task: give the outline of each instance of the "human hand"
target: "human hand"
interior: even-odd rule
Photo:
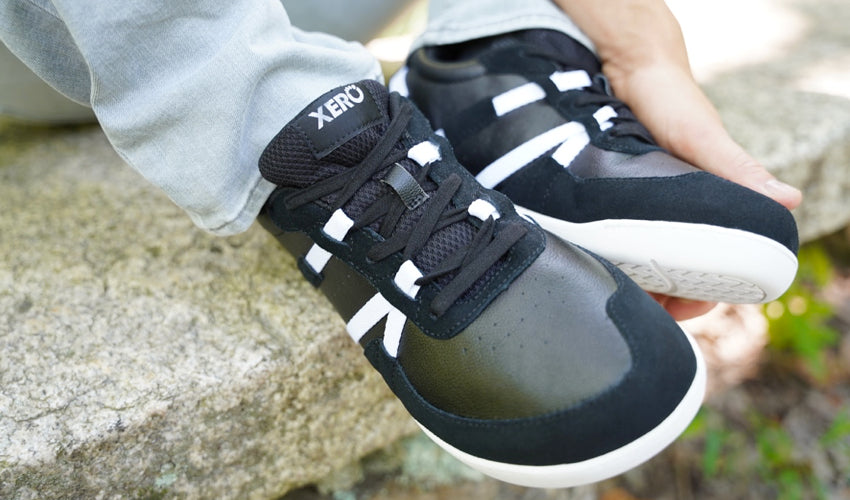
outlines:
[[[799,190],[778,180],[731,138],[722,123],[717,111],[696,83],[691,72],[684,40],[678,23],[663,0],[612,0],[601,2],[594,0],[556,0],[593,42],[615,95],[629,106],[642,124],[646,126],[658,143],[679,158],[707,171],[757,191],[792,209],[800,204],[803,196]]]
[[[707,313],[717,305],[717,302],[698,301],[665,295],[657,293],[648,292],[651,297],[655,300],[677,321],[681,321],[697,317]]]
[[[659,64],[638,69],[618,81],[618,94],[632,109],[637,117],[651,132],[658,142],[676,156],[698,167],[743,185],[768,196],[790,209],[799,205],[802,197],[800,191],[777,180],[739,145],[726,132],[715,109],[695,83],[689,72],[685,72],[682,67]],[[714,305],[658,295],[653,296],[677,320],[689,319],[708,312]]]
[[[627,104],[660,145],[684,161],[761,193],[790,209],[799,205],[802,199],[801,191],[778,180],[731,138],[722,123],[717,111],[696,83],[691,72],[683,37],[678,23],[663,0],[555,0],[595,44],[602,66],[616,96]],[[683,320],[704,314],[714,307],[715,303],[699,302],[656,294],[651,294],[676,320]]]
[[[611,70],[617,77],[609,77],[617,96],[631,108],[640,122],[648,128],[658,143],[673,154],[691,164],[768,196],[789,209],[797,208],[803,197],[799,190],[778,180],[731,138],[724,127],[716,110],[698,86],[687,68],[665,61],[660,61],[650,65],[636,68],[626,74]]]

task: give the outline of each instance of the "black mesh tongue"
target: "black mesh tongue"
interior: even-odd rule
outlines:
[[[267,147],[260,159],[259,168],[264,178],[280,186],[293,187],[304,187],[330,175],[328,168],[350,167],[359,163],[382,137],[389,119],[388,104],[388,93],[384,86],[372,80],[363,81],[335,88],[316,99],[283,128]]]
[[[355,84],[337,88],[316,99],[283,128],[267,147],[260,158],[259,167],[263,177],[281,187],[295,188],[292,193],[360,165],[366,157],[384,137],[390,121],[408,101],[396,94],[390,96],[384,86],[372,81],[362,81]],[[468,220],[460,220],[435,231],[424,245],[411,259],[423,274],[429,273],[460,249],[467,247],[474,239],[478,228]],[[341,208],[351,218],[356,220],[378,199],[392,190],[386,176],[392,167],[388,166],[359,187]],[[394,148],[404,151],[432,136],[430,126],[424,116],[416,110]],[[408,208],[396,223],[394,233],[407,232],[419,222],[429,207],[427,200],[412,208]],[[393,164],[402,167],[414,178],[422,166],[405,156]],[[497,263],[475,284],[466,293],[473,295],[501,264]],[[329,208],[337,202],[335,193],[314,201]],[[453,279],[453,274],[441,278],[437,283],[441,286]],[[382,219],[368,225],[377,233]],[[456,162],[449,152],[444,161]],[[436,189],[435,184],[428,189]]]

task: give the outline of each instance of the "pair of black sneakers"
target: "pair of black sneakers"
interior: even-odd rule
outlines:
[[[789,211],[768,198],[685,164],[660,149],[623,103],[611,95],[595,57],[571,38],[556,32],[535,29],[454,46],[421,48],[391,81],[392,94],[377,82],[363,81],[334,89],[317,99],[281,130],[261,156],[260,171],[277,186],[259,219],[296,258],[303,275],[326,295],[345,321],[347,331],[425,432],[439,445],[473,468],[508,482],[536,487],[563,487],[598,481],[630,469],[662,450],[684,430],[702,403],[706,371],[694,342],[643,289],[702,300],[757,303],[775,298],[786,289],[796,272],[797,229]]]

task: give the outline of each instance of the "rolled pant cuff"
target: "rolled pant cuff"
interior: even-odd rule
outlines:
[[[449,0],[431,0],[429,18],[425,32],[414,41],[411,51],[424,46],[450,44],[527,29],[550,29],[560,31],[574,38],[595,53],[595,47],[591,41],[563,11],[549,0],[489,0],[485,2],[476,2]]]

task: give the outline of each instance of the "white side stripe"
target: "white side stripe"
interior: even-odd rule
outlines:
[[[387,318],[384,330],[383,344],[388,353],[393,357],[397,356],[402,334],[407,318],[403,313],[389,303],[381,294],[377,293],[350,319],[346,326],[347,331],[355,342],[359,342],[362,337],[385,317]],[[413,262],[408,260],[401,265],[393,281],[400,290],[411,298],[415,298],[420,288],[415,282],[423,276]]]
[[[388,317],[385,325],[383,341],[385,348],[391,356],[396,357],[407,318],[403,313],[391,305],[381,294],[377,293],[350,319],[346,326],[346,330],[355,342],[359,342],[364,335],[385,317]]]
[[[317,273],[321,273],[322,271],[329,261],[332,254],[314,243],[304,258],[307,264]]]
[[[353,226],[353,222],[341,209],[337,209],[332,215],[328,221],[323,227],[323,232],[329,237],[337,241],[342,241]],[[306,263],[317,273],[321,273],[331,257],[331,253],[314,243],[304,258]]]
[[[492,105],[497,116],[502,116],[514,110],[524,106],[543,99],[546,95],[544,90],[537,83],[529,82],[492,98]]]
[[[529,82],[492,98],[492,106],[497,116],[502,116],[521,107],[544,99],[546,95],[544,89],[534,82]],[[550,79],[559,91],[563,92],[571,90],[584,88],[592,85],[592,80],[586,71],[580,70],[556,72],[550,75]]]
[[[383,344],[389,355],[393,357],[397,356],[403,330],[405,324],[407,320],[406,316],[397,309],[393,308],[388,315],[384,333]]]
[[[362,337],[384,317],[388,315],[392,309],[396,309],[378,292],[350,319],[346,326],[346,330],[355,342],[359,342]]]
[[[580,70],[573,70],[575,71],[557,72],[550,75],[550,79],[561,92],[587,87],[592,85],[591,79],[587,72]]]
[[[483,169],[475,178],[486,188],[493,188],[505,179],[548,151],[557,146],[572,136],[584,132],[584,128],[579,122],[568,122],[550,130],[538,136],[515,148]]]
[[[567,140],[553,153],[552,158],[564,167],[568,167],[576,157],[590,141],[589,137],[586,131],[582,131],[582,132],[571,137]]]
[[[408,151],[408,157],[416,162],[421,166],[425,166],[433,162],[441,159],[441,154],[437,145],[429,141],[423,141],[410,148]]]
[[[593,116],[599,124],[601,130],[603,131],[613,126],[613,123],[609,120],[618,116],[617,112],[610,106],[603,106],[593,114]]]
[[[386,350],[391,356],[396,357],[397,355],[403,331],[407,318],[398,310],[394,308],[388,315],[384,335],[383,343]],[[415,298],[421,287],[414,282],[423,276],[421,272],[412,261],[408,260],[401,265],[394,279],[396,286],[410,298]]]

